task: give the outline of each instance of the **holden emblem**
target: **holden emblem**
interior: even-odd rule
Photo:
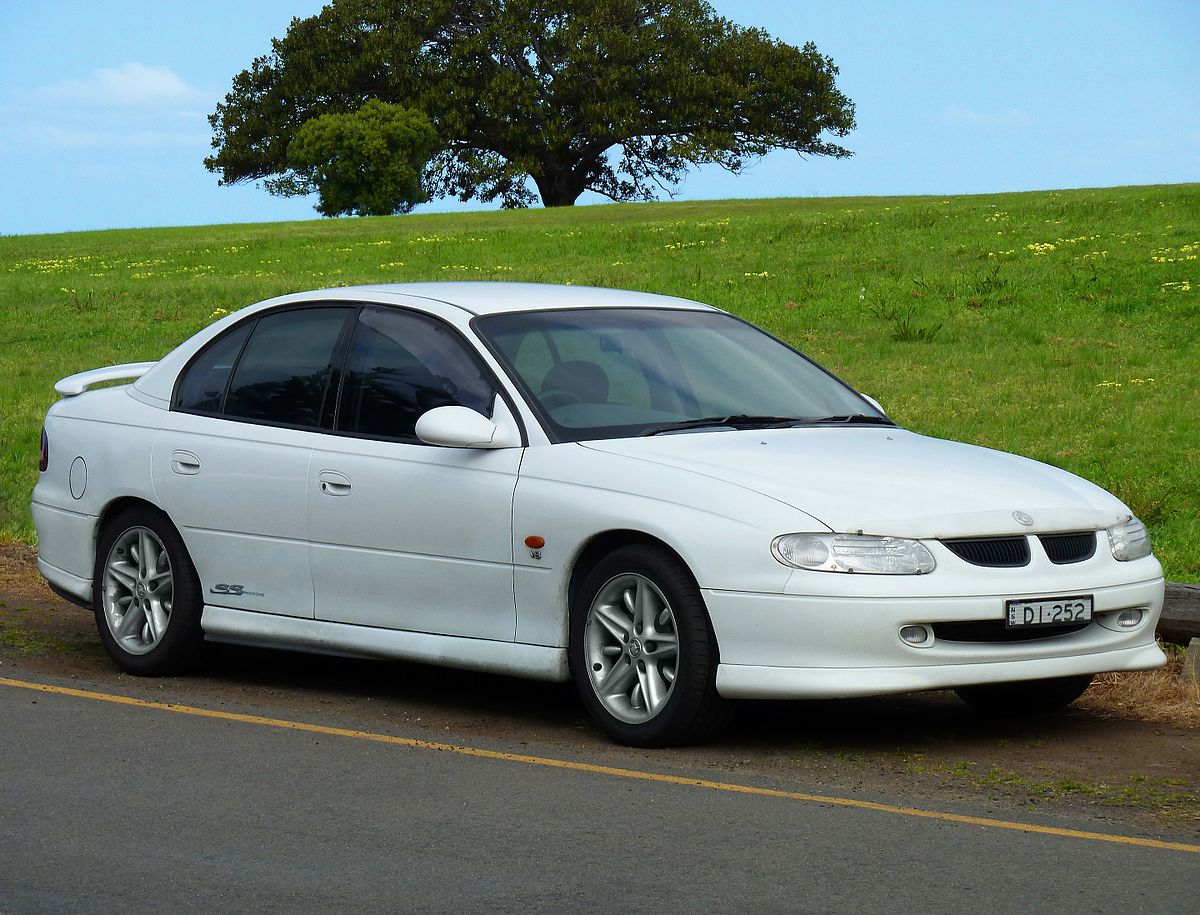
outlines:
[[[1013,512],[1013,518],[1020,524],[1024,526],[1031,526],[1035,523],[1033,517],[1026,513],[1018,510]]]

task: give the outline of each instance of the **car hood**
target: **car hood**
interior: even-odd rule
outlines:
[[[1119,500],[1098,487],[1067,472],[1025,458],[980,447],[923,436],[895,427],[809,427],[792,429],[696,432],[584,443],[593,450],[669,466],[733,484],[776,499],[820,520],[834,531],[923,538],[985,536],[1098,529],[1116,524],[1131,513]],[[1034,523],[1021,524],[1018,515]]]

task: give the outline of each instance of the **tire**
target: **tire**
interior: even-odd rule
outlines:
[[[99,636],[109,654],[122,670],[140,676],[168,675],[193,669],[200,660],[205,646],[200,621],[203,604],[198,576],[180,536],[167,517],[152,508],[139,506],[123,510],[105,526],[98,543],[93,582],[93,604]]]
[[[960,687],[956,691],[960,698],[978,712],[999,717],[1013,717],[1054,713],[1068,706],[1082,695],[1094,679],[1092,674],[1058,678]]]
[[[570,612],[570,660],[574,682],[591,717],[612,740],[635,747],[681,746],[707,736],[724,723],[727,707],[716,692],[717,646],[702,598],[688,568],[673,554],[659,546],[631,545],[614,551],[598,563],[586,577]]]

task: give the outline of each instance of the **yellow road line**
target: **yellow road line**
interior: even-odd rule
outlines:
[[[417,749],[440,751],[466,756],[497,760],[731,793],[784,799],[1015,831],[1190,853],[1200,853],[1198,845],[1024,823],[885,804],[861,800],[766,788],[507,752],[288,720],[187,706],[0,677],[0,685],[117,704],[270,727],[371,741]]]

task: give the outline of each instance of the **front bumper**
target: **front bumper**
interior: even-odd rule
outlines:
[[[1124,670],[1154,669],[1166,661],[1155,641],[1155,627],[1162,608],[1164,583],[1159,577],[1149,580],[1091,589],[1097,620],[1081,631],[1028,641],[967,642],[935,639],[921,648],[907,644],[898,636],[902,626],[1002,619],[1005,600],[1027,595],[1017,593],[946,597],[811,596],[703,590],[722,658],[717,674],[718,693],[728,698],[830,698],[863,696]],[[1116,611],[1141,608],[1144,617],[1136,627],[1124,631],[1111,628]],[[1077,588],[1059,591],[1036,591],[1039,596],[1065,596],[1085,592]]]

